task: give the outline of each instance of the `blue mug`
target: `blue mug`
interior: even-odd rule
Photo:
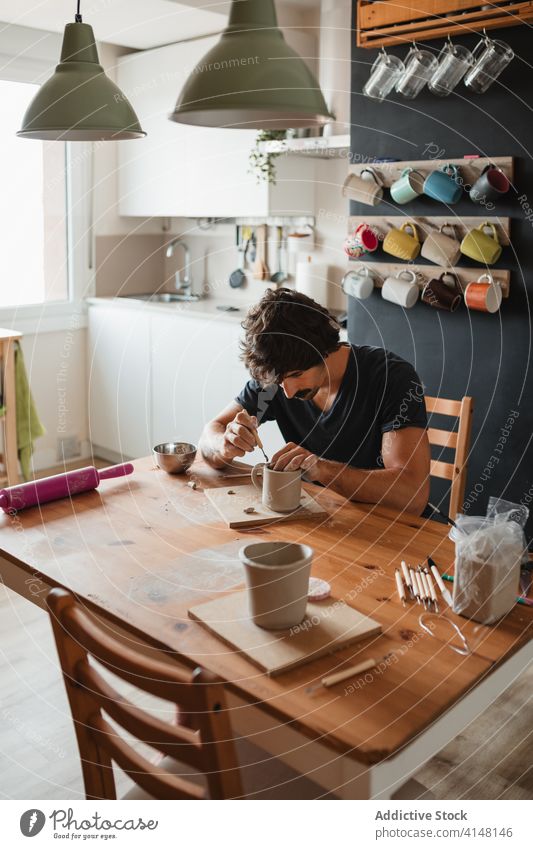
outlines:
[[[428,175],[424,182],[423,191],[426,195],[436,200],[449,205],[456,204],[461,198],[463,191],[463,187],[458,181],[460,176],[458,168],[452,165],[445,165],[442,169],[434,171]]]

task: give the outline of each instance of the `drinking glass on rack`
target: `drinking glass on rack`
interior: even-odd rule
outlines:
[[[372,99],[382,102],[392,90],[404,72],[405,68],[404,63],[400,59],[395,56],[387,54],[383,49],[377,57],[371,69],[370,76],[363,89],[363,94]]]
[[[421,49],[417,45],[413,45],[408,54],[405,61],[405,71],[396,84],[396,92],[408,99],[414,99],[420,92],[432,76],[438,66],[438,60],[430,51]]]
[[[478,43],[473,52],[474,65],[464,78],[465,85],[473,92],[479,94],[486,92],[491,85],[514,58],[514,52],[511,47],[502,41],[490,39],[485,33],[483,39]]]
[[[474,62],[471,51],[462,45],[454,44],[449,40],[442,49],[438,57],[438,65],[428,84],[429,90],[434,94],[443,97],[447,96],[452,92]]]

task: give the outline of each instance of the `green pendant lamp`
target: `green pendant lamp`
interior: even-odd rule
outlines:
[[[300,56],[287,44],[277,24],[277,18],[273,0],[233,0],[228,25],[217,44],[202,58],[188,78],[179,96],[174,112],[169,116],[172,121],[200,126],[246,129],[277,129],[319,127],[333,120],[316,79]]]
[[[79,0],[74,22],[65,26],[60,63],[56,68],[52,77],[43,84],[30,104],[24,116],[22,127],[16,136],[35,139],[73,141],[121,140],[146,136],[129,101],[121,91],[106,75],[100,64],[92,27],[82,22]]]

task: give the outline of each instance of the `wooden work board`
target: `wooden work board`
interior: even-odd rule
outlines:
[[[309,517],[318,518],[329,515],[323,507],[319,505],[309,493],[302,489],[302,498],[300,508],[290,513],[279,513],[263,505],[261,498],[261,492],[252,484],[212,488],[204,488],[204,494],[216,509],[228,527],[233,529],[255,527],[279,521],[285,521],[297,518],[298,520]],[[245,510],[250,507],[254,508],[255,513],[246,513]]]
[[[272,631],[258,627],[251,620],[248,607],[247,590],[230,594],[188,609],[188,613],[191,618],[198,621],[211,632],[236,649],[269,675],[276,675],[303,665],[347,646],[379,634],[382,630],[380,624],[341,601],[308,602],[306,616],[302,623],[288,630]]]

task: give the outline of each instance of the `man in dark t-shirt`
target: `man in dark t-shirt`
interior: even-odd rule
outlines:
[[[339,340],[339,328],[325,308],[303,295],[288,289],[266,292],[260,303],[250,310],[244,324],[243,358],[252,376],[237,398],[204,429],[200,444],[203,456],[213,467],[220,468],[257,447],[256,432],[262,422],[275,420],[287,444],[272,457],[271,464],[275,469],[303,469],[307,479],[332,488],[351,500],[382,504],[420,514],[425,508],[429,494],[430,453],[426,430],[427,423],[423,387],[413,367],[395,354],[379,348],[342,344]]]

